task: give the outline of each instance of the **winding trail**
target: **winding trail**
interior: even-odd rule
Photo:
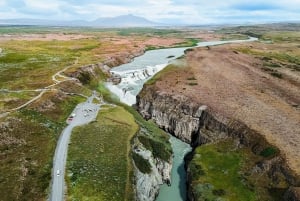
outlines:
[[[68,122],[69,124],[63,131],[60,136],[59,140],[57,144],[53,162],[52,179],[51,192],[50,196],[49,201],[63,201],[64,197],[65,181],[64,182],[65,174],[65,169],[67,156],[68,146],[70,139],[71,134],[74,127],[83,125],[88,123],[96,119],[99,110],[104,103],[102,99],[96,96],[95,91],[92,96],[91,96],[83,103],[78,104],[72,113],[74,115],[73,120]],[[98,99],[101,102],[98,104],[93,103],[94,98]]]
[[[0,113],[0,118],[4,117],[11,113],[11,112],[16,111],[23,108],[42,97],[43,94],[48,91],[53,91],[58,89],[54,89],[53,87],[63,82],[73,80],[77,81],[77,79],[75,78],[68,77],[64,75],[62,75],[62,73],[74,65],[75,65],[78,63],[78,59],[77,57],[75,61],[72,65],[68,66],[52,75],[52,81],[55,83],[43,88],[30,90],[16,90],[0,89],[0,92],[10,93],[14,93],[33,92],[40,92],[39,94],[31,99],[25,103],[15,108],[10,109],[1,114]],[[87,98],[87,96],[82,95],[84,94],[67,93],[65,94],[74,95],[78,95]],[[62,80],[58,80],[57,77],[64,79]]]

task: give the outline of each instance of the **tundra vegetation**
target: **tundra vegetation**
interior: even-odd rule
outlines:
[[[134,109],[118,102],[104,87],[103,83],[106,79],[106,75],[100,70],[96,70],[96,77],[91,73],[81,72],[77,77],[81,83],[73,80],[68,80],[64,76],[75,75],[81,67],[106,61],[135,51],[168,47],[189,46],[195,45],[205,31],[139,28],[121,29],[73,28],[56,28],[29,26],[5,26],[0,28],[0,168],[0,196],[2,200],[46,200],[49,193],[53,155],[58,138],[62,130],[66,126],[65,121],[75,106],[86,99],[82,95],[87,96],[91,94],[91,90],[97,90],[107,102],[111,102],[117,106],[103,106],[95,122],[75,129],[71,141],[67,167],[68,200],[131,200],[133,196],[132,189],[133,166],[131,159],[142,172],[150,172],[149,168],[141,158],[135,157],[130,150],[131,139],[135,134],[142,144],[162,160],[168,160],[172,153],[167,135],[155,126],[153,122],[144,120]],[[240,38],[242,33],[260,37],[263,44],[279,43],[278,50],[264,51],[249,47],[235,50],[260,57],[270,73],[281,75],[283,79],[287,77],[281,69],[284,65],[295,71],[299,71],[299,42],[299,34],[288,29],[284,32],[273,31],[269,32],[262,29],[238,28],[234,30],[225,29],[217,33],[218,37]],[[46,91],[40,98],[23,108],[16,110],[12,110],[35,97],[41,93],[37,89]],[[220,186],[211,191],[214,196],[229,196],[227,191]],[[197,86],[197,80],[190,75],[185,81],[186,88]],[[235,153],[230,159],[234,163],[233,168],[244,168],[235,163],[243,153]],[[253,189],[242,188],[236,192],[244,191],[244,195],[254,196]],[[271,155],[277,151],[271,148],[261,153],[262,157]],[[45,88],[55,83],[51,77],[61,70],[62,72],[54,78],[60,82],[50,87]],[[208,161],[202,161],[200,165],[205,173]],[[174,70],[175,65],[165,69],[162,73],[167,73]],[[159,75],[153,78],[150,83],[161,79]],[[212,156],[217,153],[211,152]]]
[[[219,29],[216,33],[225,34],[224,38],[238,37],[242,34],[260,38],[257,42],[250,43],[226,45],[226,47],[196,48],[186,50],[186,55],[178,58],[178,62],[174,62],[161,71],[146,83],[148,89],[142,91],[141,98],[154,91],[176,96],[180,94],[187,96],[196,103],[215,106],[220,105],[227,101],[233,104],[237,108],[234,101],[226,99],[218,93],[217,88],[224,89],[225,93],[230,93],[236,89],[223,87],[222,79],[226,80],[227,74],[232,68],[232,74],[238,66],[246,67],[240,64],[249,62],[247,72],[229,80],[237,83],[238,78],[246,79],[248,74],[252,69],[256,73],[253,77],[260,77],[264,80],[271,80],[283,88],[275,87],[271,90],[260,83],[256,93],[260,97],[270,94],[271,98],[277,92],[282,99],[283,105],[287,105],[287,111],[292,111],[295,116],[290,116],[290,121],[299,120],[299,87],[300,29],[299,24],[285,25],[277,25],[251,26]],[[299,123],[289,127],[283,132],[273,138],[279,141],[287,141],[286,146],[276,147],[272,145],[266,147],[258,153],[254,153],[249,147],[240,147],[230,138],[226,140],[217,140],[209,144],[200,146],[195,149],[193,158],[189,164],[191,191],[197,200],[283,200],[283,195],[289,186],[287,180],[288,176],[284,176],[270,171],[269,173],[256,171],[255,168],[264,161],[273,161],[277,156],[287,157],[281,151],[286,151],[291,154],[298,154],[299,147],[297,141],[299,137]],[[274,123],[280,117],[280,113],[271,114],[267,112],[274,124],[263,124],[263,128],[273,129],[282,124],[281,120]],[[298,157],[289,157],[295,165],[293,170],[296,182],[292,185],[299,186],[299,162]],[[247,111],[245,103],[240,111],[235,109],[231,118],[244,118],[242,112]],[[228,112],[221,107],[211,107],[210,113],[216,110],[217,115]],[[243,93],[236,93],[232,97],[236,100]],[[213,77],[208,77],[205,71],[214,72]],[[214,56],[219,58],[221,62],[214,62]],[[203,66],[196,64],[204,60],[211,62],[202,62]],[[211,60],[207,59],[209,54],[213,55]],[[251,86],[241,82],[245,85],[238,87]],[[222,72],[222,68],[226,69],[226,73]],[[281,112],[284,107],[279,106]],[[260,107],[259,113],[263,113]],[[213,83],[217,85],[208,86]],[[293,114],[287,112],[288,116]],[[206,69],[201,71],[199,68]],[[272,105],[269,101],[268,106]]]
[[[96,121],[84,126],[78,127],[73,131],[71,138],[71,143],[69,146],[67,168],[68,194],[68,200],[117,200],[133,200],[133,187],[131,186],[132,176],[132,168],[130,156],[131,145],[130,140],[138,130],[138,126],[135,122],[134,117],[127,111],[123,108],[118,106],[110,106],[100,110]]]
[[[187,34],[190,38],[197,37],[192,33],[180,30],[146,29],[107,29],[85,28],[62,28],[30,26],[1,26],[0,31],[0,149],[0,194],[1,200],[46,200],[49,193],[53,157],[56,144],[61,131],[66,125],[65,121],[77,104],[85,100],[84,96],[89,96],[92,90],[98,90],[104,96],[110,96],[108,91],[103,88],[103,83],[106,79],[106,75],[99,69],[95,70],[96,75],[82,71],[77,78],[80,82],[65,78],[75,74],[80,67],[103,62],[113,57],[122,57],[123,54],[145,49],[149,46],[158,47],[191,45],[191,39],[184,39]],[[137,130],[137,126],[150,128],[148,132],[155,133],[150,140],[155,140],[155,146],[166,147],[160,158],[170,156],[171,151],[167,135],[157,131],[153,123],[144,121],[133,109],[118,103],[120,105],[113,108],[104,106],[96,121],[82,128],[75,129],[71,145],[68,166],[68,199],[89,197],[89,200],[120,200],[132,198],[132,167],[130,157],[129,145],[130,139]],[[41,97],[24,107],[17,110],[13,110],[40,94],[43,90]],[[96,152],[99,157],[94,158]],[[85,194],[86,189],[91,189]],[[95,146],[90,146],[90,142]],[[53,80],[53,76],[57,83]]]
[[[199,146],[195,151],[193,159],[190,163],[189,166],[191,172],[192,184],[192,190],[195,194],[196,200],[230,200],[235,201],[242,200],[246,201],[267,200],[282,200],[282,194],[288,187],[287,183],[283,182],[279,184],[273,185],[267,174],[255,173],[251,168],[255,166],[260,161],[267,157],[270,158],[276,156],[276,149],[272,147],[269,147],[262,151],[261,155],[255,155],[247,148],[237,149],[234,142],[231,139],[213,144]]]

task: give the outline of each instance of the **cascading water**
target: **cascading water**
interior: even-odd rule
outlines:
[[[106,83],[106,87],[113,93],[119,97],[121,102],[125,103],[128,105],[132,105],[136,103],[136,96],[141,90],[144,83],[154,75],[165,67],[174,59],[184,54],[184,50],[188,48],[172,48],[168,49],[164,49],[148,51],[143,55],[136,58],[130,63],[121,65],[111,70],[112,73],[121,75],[121,81],[118,85],[114,85],[111,83]],[[191,147],[187,144],[172,136],[171,135],[170,142],[173,148],[174,156],[173,165],[171,175],[171,186],[163,185],[161,187],[157,201],[167,201],[165,200],[180,201],[185,200],[186,190],[186,179],[184,167],[184,158],[185,154],[191,151]],[[198,43],[198,45],[203,47],[228,43],[237,43],[258,40],[251,37],[247,40],[220,41],[202,42]]]

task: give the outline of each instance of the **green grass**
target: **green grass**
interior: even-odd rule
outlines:
[[[66,95],[60,91],[83,94],[87,96],[91,94],[90,89],[98,88],[98,82],[105,80],[105,75],[98,70],[95,77],[82,73],[81,81],[87,84],[83,88],[73,82],[64,82],[54,87],[57,91],[47,92],[39,99],[20,111],[12,113],[6,118],[1,119],[0,133],[1,141],[0,148],[1,152],[0,159],[0,198],[6,200],[44,200],[49,190],[50,178],[54,151],[57,140],[62,130],[65,126],[65,120],[76,105],[84,100],[81,96],[73,95]],[[0,33],[13,35],[26,34],[41,34],[54,33],[73,34],[84,33],[92,38],[66,41],[55,40],[49,41],[34,41],[18,40],[0,41],[0,45],[3,50],[0,56],[0,88],[12,90],[33,89],[43,88],[53,83],[50,76],[66,67],[70,66],[66,73],[74,72],[79,67],[89,64],[102,62],[108,48],[110,53],[118,52],[128,47],[120,45],[113,47],[111,42],[108,38],[117,37],[118,29],[69,28],[55,28],[32,26],[21,27],[17,26],[1,26]],[[166,134],[155,126],[154,122],[147,122],[133,109],[118,103],[133,115],[137,123],[148,132],[156,142],[166,146],[165,152],[156,157],[165,158],[166,154],[171,155],[171,147]],[[6,110],[20,105],[38,94],[34,92],[14,93],[0,93],[0,110]],[[114,135],[126,132],[127,126],[119,123],[128,122],[128,118],[115,121],[114,115],[109,119],[102,119],[108,125],[102,125],[107,129],[111,136],[105,136],[107,141]],[[130,183],[133,173],[129,171],[127,180],[122,182],[116,181],[119,186],[107,185],[107,192],[112,193],[108,188],[116,188],[123,189],[121,185]],[[127,161],[122,160],[127,158],[129,150],[126,151],[120,160],[116,159],[123,171],[125,164],[129,165],[128,170],[132,169]],[[107,99],[113,102],[118,102],[101,84],[99,89]],[[123,194],[131,201],[133,191],[130,185],[127,185]],[[123,113],[131,115],[118,107],[118,112],[114,112],[112,108],[107,110],[121,119]],[[179,36],[178,33],[154,33],[160,37]],[[135,35],[136,39],[143,40],[152,37],[145,32],[145,36]],[[109,194],[96,193],[106,199]],[[116,196],[115,201],[120,197],[123,191],[120,191],[120,196],[115,194],[110,199]],[[100,200],[90,194],[89,200]],[[109,131],[109,122],[116,125]],[[100,190],[92,188],[88,191],[93,193]],[[81,157],[90,165],[88,157]],[[87,189],[81,186],[73,191],[78,193],[80,188]],[[3,126],[9,122],[9,128]],[[111,182],[117,177],[110,177]],[[110,113],[103,116],[109,117]],[[103,177],[107,182],[108,177]],[[119,174],[125,175],[124,171]]]
[[[38,92],[24,92],[20,93],[16,92],[0,92],[0,112],[15,108],[25,103],[31,99],[33,97],[38,95],[40,93]]]
[[[95,62],[99,62],[99,58],[96,58],[92,52],[99,54],[103,51],[100,49],[104,47],[99,40],[92,38],[89,39],[82,39],[74,41],[2,41],[0,44],[3,49],[3,56],[0,56],[0,88],[15,89],[32,89],[41,88],[52,84],[51,76],[58,71],[68,66],[72,65],[75,67],[86,64]],[[78,64],[74,64],[77,58],[78,60]]]
[[[104,85],[101,81],[98,86],[98,90],[103,96],[104,100],[111,102],[124,108],[134,116],[136,122],[140,127],[143,131],[144,132],[139,132],[139,134],[143,140],[144,137],[145,139],[142,143],[144,142],[144,144],[148,150],[153,151],[154,156],[163,160],[168,161],[169,161],[172,154],[172,150],[171,145],[169,141],[169,137],[163,130],[158,128],[156,124],[152,121],[151,120],[147,121],[133,108],[125,104],[120,103],[117,97],[113,96]]]
[[[57,139],[65,124],[54,121],[43,115],[32,110],[23,109],[19,112],[12,115],[8,118],[6,120],[9,126],[0,128],[0,135],[3,140],[0,146],[1,153],[0,178],[0,194],[1,200],[43,200],[47,195],[47,190],[50,184],[53,155]],[[3,139],[11,139],[8,141]]]
[[[64,98],[57,96],[50,96],[47,92],[41,99],[32,105],[17,112],[12,113],[5,119],[1,119],[0,125],[3,121],[10,126],[6,127],[0,127],[0,135],[3,141],[0,145],[1,154],[4,158],[0,163],[0,197],[4,200],[42,200],[46,198],[51,178],[52,161],[57,140],[62,130],[66,125],[65,120],[77,104],[83,100],[80,96],[68,96]],[[44,105],[44,101],[51,101],[55,105],[41,113],[38,108],[40,105]]]
[[[198,165],[202,168],[201,174],[197,173],[198,177],[194,185],[195,190],[198,200],[205,199],[205,198],[210,200],[217,199],[218,196],[213,194],[213,190],[221,190],[225,191],[225,195],[220,197],[224,199],[232,200],[255,200],[255,194],[249,190],[241,180],[239,173],[240,169],[241,161],[242,156],[236,152],[230,152],[225,153],[216,151],[215,146],[211,145],[205,145],[196,149],[196,154],[193,160],[196,164],[194,166]]]
[[[295,42],[299,43],[300,41],[300,33],[296,31],[272,31],[263,35],[261,39],[264,40],[272,40],[272,41],[277,43],[280,42],[295,43]]]
[[[133,116],[121,107],[109,107],[104,110],[101,110],[96,121],[84,126],[75,128],[72,134],[71,141],[69,148],[67,167],[68,195],[68,200],[117,200],[132,200],[133,192],[130,175],[132,170],[131,161],[129,158],[130,140],[138,130],[138,126],[135,122]]]
[[[159,158],[165,161],[169,161],[170,158],[172,154],[172,152],[168,147],[164,141],[158,140],[152,135],[152,136],[143,135],[139,135],[138,138],[140,142],[144,145],[146,149],[150,150],[155,158]]]
[[[229,40],[244,40],[248,39],[248,36],[247,35],[239,34],[226,34],[220,39],[222,40],[226,40],[224,41]]]
[[[171,36],[169,35],[176,36],[182,34],[182,32],[178,30],[167,29],[163,29],[147,28],[126,28],[122,29],[119,29],[117,32],[119,35],[124,36],[140,35],[141,36],[145,35],[150,36]]]
[[[177,66],[173,64],[171,64],[167,66],[162,70],[156,74],[150,79],[144,84],[146,85],[152,85],[163,77],[163,75],[173,71]]]
[[[299,40],[299,31],[265,31],[261,36],[261,42],[269,41],[273,42],[270,44],[266,44],[266,49],[258,49],[254,46],[251,48],[247,47],[237,48],[236,50],[243,53],[253,55],[259,58],[263,61],[263,65],[271,68],[284,67],[289,68],[292,70],[300,71],[300,61]],[[275,76],[281,78],[279,74],[274,75]]]
[[[199,41],[199,40],[192,38],[188,38],[190,39],[187,39],[183,42],[175,44],[170,47],[158,46],[151,46],[151,45],[146,47],[146,51],[161,49],[170,48],[188,47],[192,47],[197,45]]]
[[[282,189],[287,188],[287,184],[281,183],[275,184],[269,180],[267,174],[255,173],[251,173],[253,167],[260,161],[264,159],[259,156],[255,155],[252,152],[246,148],[241,148],[237,149],[233,141],[227,140],[216,144],[204,145],[196,148],[194,157],[189,165],[189,167],[192,177],[192,189],[195,194],[197,200],[218,200],[216,199],[235,201],[254,201],[279,200],[282,198],[270,193],[271,188],[275,188]],[[273,147],[268,147],[259,154],[265,157],[274,157],[277,152]]]
[[[138,136],[140,140],[140,135],[141,136],[145,137],[149,144],[148,149],[153,152],[154,157],[156,157],[165,161],[170,161],[170,157],[172,156],[172,149],[171,145],[169,141],[169,135],[161,129],[157,127],[157,126],[154,122],[150,120],[146,121],[135,109],[129,106],[125,105],[123,105],[124,108],[134,116],[136,122],[140,127],[141,129],[138,135]]]

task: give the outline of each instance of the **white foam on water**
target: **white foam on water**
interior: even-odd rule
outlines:
[[[144,83],[151,78],[158,72],[165,68],[168,64],[157,64],[159,65],[151,66],[147,66],[143,68],[132,70],[123,70],[125,71],[111,69],[111,73],[117,74],[121,76],[121,81],[118,85],[114,85],[111,83],[106,83],[106,87],[113,93],[117,96],[119,97],[120,101],[130,106],[136,103],[136,96],[140,91],[142,88]]]

